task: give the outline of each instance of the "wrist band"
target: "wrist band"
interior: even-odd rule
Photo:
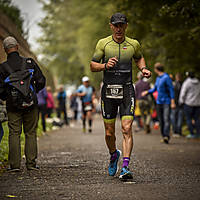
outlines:
[[[105,70],[107,70],[107,63],[104,64]]]

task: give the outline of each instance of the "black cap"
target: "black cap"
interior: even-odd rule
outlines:
[[[112,16],[110,20],[110,23],[114,25],[115,24],[120,23],[127,24],[127,19],[125,15],[120,13],[116,13],[113,15]]]

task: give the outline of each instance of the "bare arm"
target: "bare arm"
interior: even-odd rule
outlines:
[[[135,59],[135,62],[139,70],[141,71],[143,67],[146,67],[146,65],[145,61],[143,57],[139,58],[141,59]]]
[[[139,59],[135,59],[135,62],[138,68],[143,74],[144,77],[149,78],[150,78],[151,74],[151,72],[146,68],[146,64],[144,58],[142,57]]]
[[[117,57],[113,57],[109,59],[107,63],[102,64],[92,61],[91,60],[90,68],[92,72],[96,72],[103,71],[107,69],[113,68],[116,64],[118,61]]]
[[[105,69],[105,64],[98,63],[93,61],[91,61],[90,66],[91,71],[94,72],[98,72],[106,70]]]
[[[86,95],[86,93],[84,92],[82,93],[76,93],[77,96],[82,97]]]

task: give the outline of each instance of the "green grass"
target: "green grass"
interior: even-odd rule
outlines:
[[[0,144],[0,169],[5,168],[3,167],[7,166],[8,158],[8,140],[9,132],[7,124],[7,122],[5,122],[2,124],[4,131],[4,135]],[[22,131],[20,139],[21,139],[21,150],[22,156],[24,155],[24,151],[25,137],[23,131]],[[39,120],[38,125],[37,135],[38,137],[42,135],[42,129],[41,120]],[[52,129],[52,125],[47,123],[46,122],[47,130],[51,130]]]
[[[182,130],[183,137],[184,136],[186,136],[190,134],[189,130],[188,129],[187,125],[183,125]]]
[[[5,122],[2,124],[4,131],[4,135],[0,144],[0,164],[2,164],[2,162],[7,161],[8,153],[8,129],[7,122]]]

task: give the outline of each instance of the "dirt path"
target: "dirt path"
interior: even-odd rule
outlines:
[[[72,127],[66,127],[56,131],[51,132],[39,139],[39,151],[38,162],[41,170],[28,172],[24,167],[24,161],[22,171],[18,173],[3,173],[0,177],[0,200],[12,198],[13,199],[38,200],[62,200],[66,199],[89,200],[118,200],[123,199],[146,200],[150,199],[155,200],[170,199],[179,200],[196,200],[200,199],[200,141],[189,141],[183,138],[173,139],[169,145],[160,143],[160,135],[155,130],[153,134],[146,135],[142,132],[134,134],[134,143],[135,143],[133,155],[131,159],[130,167],[134,173],[134,180],[130,182],[122,182],[116,177],[108,177],[107,170],[109,156],[105,145],[103,124],[100,118],[96,117],[94,124],[94,129],[92,134],[85,134],[81,133],[81,126],[79,123]],[[122,138],[119,125],[117,128],[117,138],[118,148],[121,149],[121,142]],[[120,160],[120,167],[122,163]]]

